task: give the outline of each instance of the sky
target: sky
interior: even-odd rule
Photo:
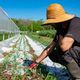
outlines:
[[[45,20],[46,18],[46,10],[49,5],[54,3],[58,3],[62,5],[64,7],[65,11],[71,14],[75,14],[76,16],[80,16],[80,0],[0,0],[0,7],[2,7],[6,12],[9,16],[9,17],[13,18],[22,19],[27,19],[38,20],[42,19]]]

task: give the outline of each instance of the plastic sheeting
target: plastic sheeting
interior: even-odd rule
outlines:
[[[18,33],[19,31],[19,29],[15,23],[9,18],[7,13],[0,7],[0,32],[4,32],[13,33]]]

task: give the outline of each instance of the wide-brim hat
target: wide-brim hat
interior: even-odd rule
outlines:
[[[63,22],[71,19],[75,17],[75,15],[72,15],[65,12],[63,8],[60,4],[52,4],[48,7],[46,17],[47,15],[47,19],[43,24],[44,26],[44,24],[57,23]]]

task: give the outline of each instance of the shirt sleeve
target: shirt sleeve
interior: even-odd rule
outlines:
[[[68,32],[67,32],[66,36],[71,37],[78,42],[80,42],[80,18],[76,18],[78,17],[74,18],[71,22],[69,26]]]

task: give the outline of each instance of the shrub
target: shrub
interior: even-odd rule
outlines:
[[[37,34],[41,36],[51,37],[51,38],[55,36],[56,31],[54,30],[45,30],[43,31],[37,31]]]

